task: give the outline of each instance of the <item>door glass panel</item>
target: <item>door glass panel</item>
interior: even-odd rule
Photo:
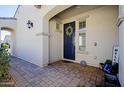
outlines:
[[[79,43],[78,48],[79,46],[79,51],[85,51],[86,47],[86,21],[79,21],[79,41],[78,41]]]
[[[85,41],[86,35],[86,33],[79,33],[79,50],[81,51],[85,51],[85,46],[86,48],[85,44],[86,46],[86,39]]]

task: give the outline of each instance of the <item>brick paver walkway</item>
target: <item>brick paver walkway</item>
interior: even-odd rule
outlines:
[[[103,86],[104,82],[104,75],[103,71],[97,68],[89,66],[83,66],[79,64],[75,63],[70,63],[63,61],[56,62],[48,66],[42,68],[33,64],[30,63],[17,58],[12,58],[11,63],[11,69],[10,71],[13,77],[15,78],[16,82],[16,86],[19,87],[67,87],[86,86],[90,87],[91,86]]]

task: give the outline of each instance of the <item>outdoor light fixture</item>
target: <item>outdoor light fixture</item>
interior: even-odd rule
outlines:
[[[41,9],[41,5],[34,5],[37,9]]]
[[[33,21],[32,23],[29,19],[27,23],[29,29],[32,28],[33,28]]]

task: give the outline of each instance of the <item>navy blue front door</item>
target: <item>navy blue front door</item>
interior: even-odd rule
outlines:
[[[66,59],[75,60],[75,22],[76,21],[64,24],[64,58]]]

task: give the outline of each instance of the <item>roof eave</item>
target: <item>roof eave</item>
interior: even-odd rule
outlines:
[[[16,15],[18,11],[18,10],[21,5],[18,5],[18,8],[17,8],[15,13],[13,17],[14,19]]]

